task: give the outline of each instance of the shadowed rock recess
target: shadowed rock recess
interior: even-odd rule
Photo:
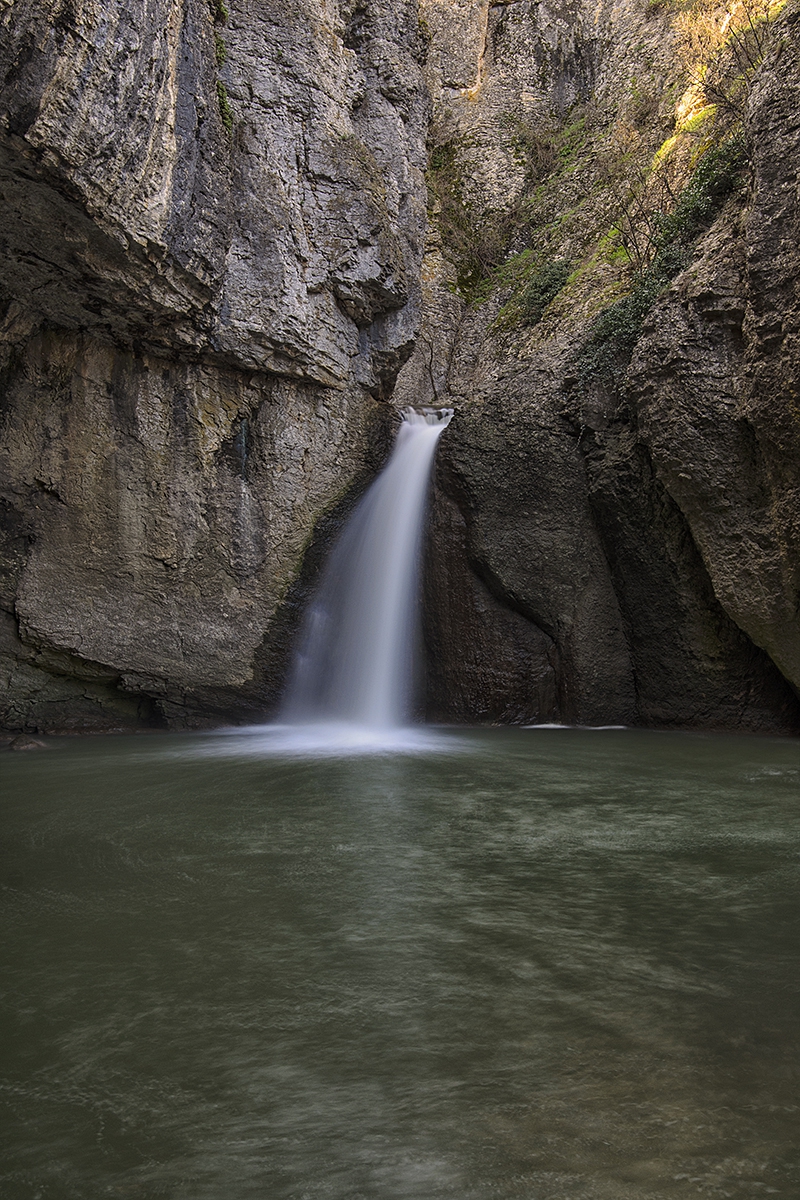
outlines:
[[[0,291],[0,725],[23,733],[197,726],[255,719],[275,710],[299,613],[333,535],[386,455],[399,404],[451,404],[456,414],[440,445],[426,569],[427,716],[436,720],[606,723],[800,733],[800,183],[800,20],[796,4],[715,6],[683,0],[488,3],[483,0],[288,0],[6,0],[0,3],[0,187],[3,203]]]

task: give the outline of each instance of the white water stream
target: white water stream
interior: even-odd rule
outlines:
[[[452,410],[410,410],[405,410],[394,447],[387,465],[359,502],[331,552],[317,592],[305,616],[281,720],[290,725],[308,726],[333,723],[377,734],[405,727],[411,719],[419,616],[420,559],[428,486],[438,438],[451,419]]]

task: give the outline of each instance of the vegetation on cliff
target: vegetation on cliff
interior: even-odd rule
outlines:
[[[626,367],[641,332],[644,318],[666,286],[689,262],[693,243],[710,224],[728,197],[742,182],[747,159],[747,147],[742,131],[737,131],[719,144],[705,149],[671,212],[654,212],[639,247],[639,258],[634,267],[630,292],[602,312],[593,324],[589,338],[576,359],[581,379],[610,377]]]
[[[711,0],[651,0],[652,18],[664,21],[677,49],[681,75],[668,94],[659,94],[643,78],[633,77],[614,111],[604,110],[594,95],[574,104],[567,112],[544,114],[537,122],[507,113],[502,116],[509,153],[522,166],[523,180],[511,202],[496,210],[480,211],[465,166],[474,138],[459,134],[431,150],[428,175],[431,214],[437,223],[445,258],[452,266],[452,288],[472,306],[499,294],[503,302],[495,325],[500,331],[536,326],[559,296],[558,316],[568,304],[578,315],[597,317],[579,359],[580,374],[612,372],[626,362],[641,330],[643,317],[672,278],[687,264],[690,248],[743,179],[749,151],[743,119],[747,96],[773,37],[783,4],[764,0],[738,0],[724,7]]]

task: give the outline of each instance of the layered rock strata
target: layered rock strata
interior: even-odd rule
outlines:
[[[126,727],[147,721],[177,723],[263,712],[279,690],[287,606],[314,528],[375,470],[392,416],[382,401],[415,335],[425,214],[424,166],[428,100],[419,69],[424,43],[412,3],[369,3],[341,9],[311,0],[287,6],[242,0],[225,9],[200,0],[123,4],[62,0],[5,5],[2,15],[0,179],[4,204],[2,451],[3,621],[3,723],[12,728]]]
[[[559,721],[783,732],[800,731],[798,612],[798,186],[800,87],[798,14],[787,8],[741,104],[751,151],[748,180],[732,192],[653,305],[618,371],[592,375],[578,366],[599,314],[630,288],[630,265],[620,264],[620,229],[637,238],[635,197],[670,154],[676,191],[707,136],[697,87],[680,55],[680,12],[667,5],[468,0],[360,0],[356,3],[177,0],[98,4],[96,0],[18,1],[0,7],[0,186],[4,202],[0,478],[0,721],[8,730],[119,729],[250,719],[275,709],[296,617],[331,536],[386,452],[397,405],[451,403],[457,413],[441,442],[426,572],[427,715],[459,721]],[[560,278],[530,316],[533,281]]]

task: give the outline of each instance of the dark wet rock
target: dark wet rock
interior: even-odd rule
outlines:
[[[31,737],[27,735],[18,735],[9,742],[8,749],[12,751],[27,751],[47,748],[47,744],[44,742]]]

